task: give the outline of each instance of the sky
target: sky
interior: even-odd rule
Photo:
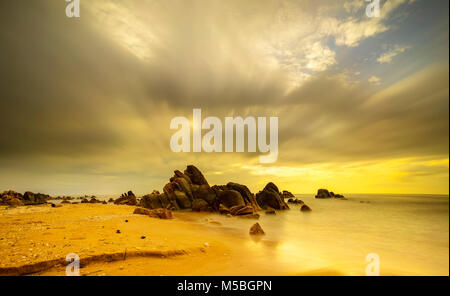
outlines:
[[[227,0],[147,0],[81,0],[81,18],[67,18],[65,11],[67,3],[62,0],[3,0],[0,4],[0,136],[0,190],[33,191],[56,195],[75,194],[118,194],[131,190],[140,195],[161,190],[176,169],[183,170],[189,164],[194,164],[203,171],[210,184],[225,184],[230,181],[246,184],[255,193],[271,181],[283,189],[296,193],[314,193],[321,187],[340,193],[356,193],[449,194],[449,3],[445,0],[381,0],[380,18],[369,18],[365,12],[367,3],[363,0]],[[259,164],[259,153],[174,153],[170,148],[170,121],[177,116],[192,117],[193,108],[202,108],[202,116],[279,117],[279,154],[276,163]]]

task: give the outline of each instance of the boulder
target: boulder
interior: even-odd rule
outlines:
[[[163,207],[161,201],[159,197],[160,194],[151,193],[153,194],[146,195],[142,197],[140,201],[139,206],[150,209],[154,209],[161,208]]]
[[[255,223],[250,229],[249,233],[251,234],[249,235],[264,235],[265,233],[259,223]]]
[[[251,193],[247,186],[241,184],[230,182],[225,186],[228,188],[239,192],[243,198],[246,205],[251,205],[256,211],[261,209],[259,206],[253,193]]]
[[[271,182],[267,184],[263,190],[256,194],[256,200],[261,208],[266,209],[267,207],[271,207],[271,208],[280,210],[289,209],[288,205],[285,203],[280,194],[276,185]]]
[[[310,208],[310,207],[305,204],[303,204],[300,209],[300,211],[305,212],[309,212],[313,210]]]
[[[209,186],[209,185],[205,178],[199,169],[192,165],[188,165],[185,171],[184,172],[185,175],[188,176],[192,183],[192,184],[201,185],[205,185]]]
[[[245,204],[244,200],[239,192],[234,190],[225,190],[220,192],[219,191],[218,197],[219,201],[226,206],[226,207],[231,209],[234,206],[245,206]]]
[[[330,193],[327,189],[319,189],[316,196],[314,197],[317,198],[330,198],[332,197]]]

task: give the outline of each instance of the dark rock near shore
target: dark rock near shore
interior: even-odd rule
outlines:
[[[309,212],[313,210],[310,208],[310,207],[305,204],[303,204],[300,209],[300,211],[305,212]]]
[[[250,229],[249,233],[252,235],[264,235],[265,233],[259,223],[255,223]]]
[[[258,203],[261,208],[266,209],[267,207],[271,207],[271,208],[280,210],[289,209],[289,206],[284,202],[283,198],[282,198],[277,186],[273,183],[271,182],[267,184],[263,190],[256,194],[256,199]]]

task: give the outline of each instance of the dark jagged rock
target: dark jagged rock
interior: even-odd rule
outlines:
[[[122,194],[120,198],[116,199],[114,202],[114,204],[119,205],[137,205],[137,201],[136,197],[132,191],[128,191],[128,193],[126,193]]]
[[[258,203],[261,208],[266,209],[267,207],[271,207],[271,208],[280,210],[289,209],[289,207],[284,201],[281,196],[277,186],[273,183],[271,182],[267,184],[263,190],[256,194],[256,199]]]
[[[186,174],[192,182],[193,184],[200,185],[205,185],[209,186],[209,185],[205,178],[199,169],[192,165],[188,165],[186,170],[184,172],[185,176]]]

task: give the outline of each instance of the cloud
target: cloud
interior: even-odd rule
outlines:
[[[394,57],[404,52],[410,48],[411,47],[406,46],[402,46],[396,45],[394,47],[381,55],[377,58],[377,62],[378,62],[381,64],[386,63],[390,63]]]
[[[368,82],[375,85],[379,85],[381,83],[381,79],[380,78],[375,76],[371,76],[368,80]]]
[[[254,190],[262,183],[261,172],[277,175],[309,174],[304,167],[325,176],[327,171],[342,176],[333,166],[344,169],[343,164],[417,156],[442,158],[448,151],[448,69],[434,65],[406,73],[401,80],[383,72],[369,79],[373,83],[384,82],[380,88],[368,87],[367,81],[359,81],[342,74],[359,72],[358,79],[366,77],[367,69],[353,69],[353,64],[341,62],[343,57],[354,54],[363,41],[389,30],[388,20],[392,12],[408,1],[389,1],[382,7],[382,19],[367,19],[362,11],[352,8],[346,12],[342,1],[142,1],[132,0],[125,2],[96,0],[83,3],[83,17],[79,20],[67,19],[64,14],[65,2],[7,2],[0,32],[1,50],[0,86],[2,90],[0,128],[0,187],[13,187],[19,190],[55,191],[63,193],[97,190],[110,193],[132,189],[142,193],[161,188],[175,168],[181,169],[188,163],[194,163],[206,171],[212,184],[231,180],[249,184]],[[169,151],[170,121],[175,116],[191,116],[193,108],[201,108],[204,116],[279,116],[280,156],[275,168],[258,166],[258,155],[250,153],[236,154],[176,154]],[[362,50],[358,54],[365,58],[368,54]]]

